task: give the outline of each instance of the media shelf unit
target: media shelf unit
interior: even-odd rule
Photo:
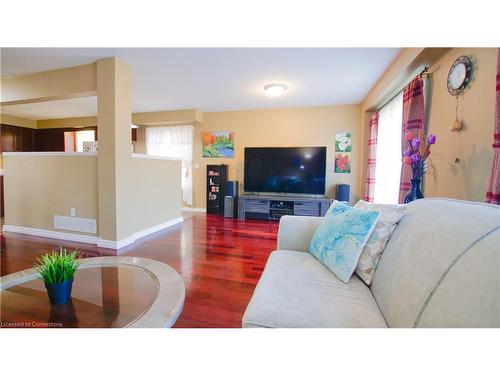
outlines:
[[[225,196],[224,188],[227,181],[228,170],[227,165],[221,164],[223,165],[207,165],[207,213],[211,214],[222,215],[224,214],[224,194]]]
[[[318,197],[305,197],[277,195],[256,195],[244,194],[239,197],[238,217],[240,220],[249,219],[272,220],[279,220],[281,216],[285,215],[308,216],[313,216],[317,217],[325,215],[328,209],[330,201],[326,196]]]

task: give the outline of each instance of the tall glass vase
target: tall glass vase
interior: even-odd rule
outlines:
[[[404,199],[404,203],[408,203],[417,199],[419,199],[424,198],[424,197],[421,191],[421,179],[410,179],[411,184],[411,188],[406,195]]]

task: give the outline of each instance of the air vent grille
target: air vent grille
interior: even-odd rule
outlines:
[[[80,218],[54,215],[54,228],[59,229],[75,231],[89,233],[97,233],[96,219]]]

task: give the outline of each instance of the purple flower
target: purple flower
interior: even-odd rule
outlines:
[[[411,141],[413,149],[416,150],[418,150],[420,146],[420,139],[416,138]]]
[[[412,156],[411,155],[411,149],[407,148],[403,153],[403,156],[408,157]]]
[[[435,144],[436,140],[436,136],[431,134],[431,136],[430,134],[427,138],[427,143],[430,144]]]
[[[413,153],[415,154],[412,154],[410,158],[412,162],[412,164],[415,164],[419,162],[420,160],[421,159],[419,154],[417,153]]]

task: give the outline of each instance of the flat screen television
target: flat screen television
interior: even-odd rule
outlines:
[[[308,194],[321,195],[325,195],[326,151],[326,147],[253,147],[249,148],[245,148],[244,171],[244,192],[277,193]]]

